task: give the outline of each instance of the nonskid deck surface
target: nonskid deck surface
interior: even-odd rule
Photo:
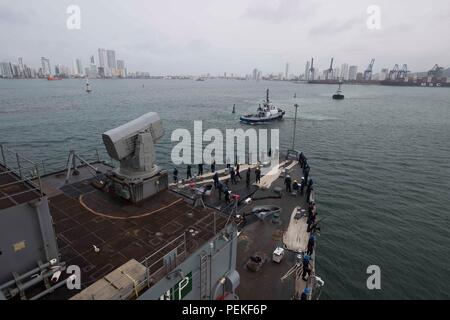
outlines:
[[[241,200],[252,196],[253,202],[249,205],[245,206],[241,203],[239,214],[245,214],[245,224],[238,240],[237,269],[241,278],[241,283],[237,291],[238,296],[243,300],[252,299],[291,299],[295,292],[302,292],[307,283],[300,278],[294,281],[295,276],[293,275],[282,282],[281,278],[295,265],[296,252],[305,250],[309,235],[306,231],[307,226],[305,216],[298,221],[292,219],[294,209],[298,207],[306,209],[306,187],[303,195],[293,195],[285,191],[284,176],[284,169],[286,169],[291,178],[300,182],[303,175],[302,170],[297,161],[287,160],[280,160],[280,167],[271,171],[276,174],[272,176],[263,176],[259,184],[255,183],[254,167],[251,171],[251,178],[250,187],[246,186],[246,168],[241,170],[242,179],[237,179],[237,184],[228,183],[229,190],[234,194],[239,194]],[[250,213],[254,207],[263,205],[275,205],[282,209],[280,216],[280,224],[274,224],[269,216],[263,221]],[[267,254],[268,260],[259,272],[253,272],[247,269],[246,265],[249,258],[258,251]],[[204,197],[205,204],[222,210],[229,213],[233,204],[226,205],[223,196],[219,199],[217,190],[213,190],[210,197]],[[292,241],[288,246],[293,250],[286,250],[285,256],[279,265],[272,261],[272,254],[276,247],[287,247],[283,241],[283,236]],[[180,187],[173,186],[174,190],[189,197],[193,197],[193,191],[187,182]],[[210,180],[200,179],[194,183],[197,188],[205,184],[212,184]],[[221,170],[219,179],[223,182],[230,179],[229,174],[224,174]],[[280,187],[282,191],[281,199],[274,191],[274,187]],[[291,221],[297,222],[289,228]],[[255,286],[262,289],[255,291]],[[312,264],[314,273],[314,261]]]
[[[39,198],[40,194],[35,187],[26,182],[14,173],[0,164],[0,209],[6,209],[15,206],[19,204],[26,203]]]
[[[295,283],[293,275],[281,282],[281,278],[295,265],[296,251],[286,250],[285,255],[280,264],[271,261],[273,252],[277,247],[286,247],[282,240],[289,227],[293,211],[296,207],[307,208],[306,195],[293,195],[285,191],[284,174],[280,173],[277,178],[267,180],[273,181],[268,188],[260,189],[253,194],[253,203],[242,210],[247,214],[251,213],[254,206],[273,205],[281,208],[280,219],[280,224],[273,223],[271,217],[261,220],[254,215],[246,215],[246,225],[240,235],[238,245],[237,268],[241,278],[241,285],[236,292],[241,299],[291,299],[295,291],[302,292],[307,283],[301,279]],[[258,272],[249,271],[246,266],[248,259],[258,251],[266,254],[268,260]],[[302,171],[297,162],[288,161],[284,166],[293,180],[301,181]],[[304,248],[296,248],[297,251],[306,250],[306,246],[309,235],[306,231],[306,219],[304,218],[296,223],[302,224],[301,233],[296,233],[295,237],[301,244],[305,244]],[[282,191],[281,199],[274,191],[274,187],[280,187]],[[262,290],[254,290],[255,286]],[[291,226],[291,230],[297,230]],[[247,283],[253,285],[243,285]]]
[[[96,189],[91,184],[95,178],[87,178],[61,188],[62,193],[56,195],[49,198],[50,211],[54,221],[57,238],[63,261],[68,265],[79,265],[82,272],[82,283],[83,289],[132,259],[142,261],[164,247],[164,249],[153,256],[148,262],[155,271],[162,267],[162,257],[180,244],[178,239],[185,234],[187,255],[194,252],[196,248],[212,238],[215,231],[220,231],[226,225],[226,217],[212,209],[200,207],[195,208],[181,196],[166,190],[138,204],[133,204]],[[48,182],[55,178],[50,176]],[[97,253],[95,248],[99,249]]]

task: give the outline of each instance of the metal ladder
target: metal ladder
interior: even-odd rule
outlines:
[[[207,282],[208,278],[208,269],[207,271],[208,263],[208,255],[203,253],[200,257],[200,300],[204,300],[208,298],[208,292],[207,294],[208,288]]]

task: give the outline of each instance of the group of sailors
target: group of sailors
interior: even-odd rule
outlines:
[[[303,154],[304,153],[300,153],[298,160],[299,164],[303,171],[303,175],[300,182],[296,180],[292,181],[292,179],[290,175],[286,173],[285,176],[284,182],[286,189],[286,191],[295,195],[298,195],[298,193],[303,196],[306,186],[306,197],[307,203],[311,203],[311,195],[313,190],[314,190],[313,186],[314,182],[312,178],[309,177],[310,168],[306,158]]]
[[[307,159],[302,152],[300,153],[297,160],[302,170],[303,175],[300,181],[292,180],[291,176],[285,172],[284,184],[287,192],[297,196],[299,193],[302,197],[306,193],[306,201],[308,205],[307,216],[307,231],[310,235],[308,240],[307,249],[303,256],[302,261],[303,270],[302,273],[302,280],[307,281],[306,276],[310,276],[312,271],[311,264],[312,258],[314,251],[316,239],[316,233],[321,230],[317,225],[317,210],[316,205],[312,197],[312,193],[314,189],[314,183],[313,179],[309,177],[310,167]],[[221,201],[224,194],[224,200],[228,205],[231,201],[231,192],[229,184],[235,185],[242,180],[240,169],[240,164],[236,161],[232,167],[228,160],[226,166],[229,177],[222,182],[219,178],[219,174],[216,170],[216,164],[214,160],[211,164],[211,170],[214,189],[218,191],[219,199]],[[245,178],[247,188],[250,187],[252,179],[252,168],[248,167]],[[258,165],[254,170],[255,182],[259,183],[261,179],[261,170]],[[192,179],[192,166],[187,164],[186,179]],[[307,286],[301,296],[302,300],[307,298],[311,291]],[[198,164],[197,176],[203,175],[203,164]],[[176,184],[178,181],[178,170],[175,168],[173,172],[173,179]]]
[[[231,202],[230,196],[231,192],[229,184],[235,185],[243,179],[241,175],[240,168],[240,164],[236,161],[233,167],[227,160],[226,169],[228,173],[228,179],[226,179],[222,182],[219,178],[219,174],[216,170],[216,164],[215,160],[213,160],[210,167],[211,171],[213,174],[212,178],[214,187],[218,192],[219,200],[222,200],[222,195],[224,195],[224,199],[227,204]],[[247,168],[245,177],[246,183],[247,188],[250,188],[252,180],[252,171],[251,166]],[[261,170],[258,165],[254,170],[255,180],[256,183],[259,183],[261,179]],[[186,179],[189,180],[193,178],[192,170],[192,166],[188,163],[186,170]],[[174,183],[179,183],[179,173],[177,168],[175,167],[173,171],[173,179]],[[203,175],[203,164],[198,164],[197,176]]]
[[[302,261],[302,280],[307,281],[306,276],[310,277],[312,270],[311,263],[316,241],[316,233],[321,230],[318,226],[317,215],[317,208],[315,202],[311,196],[314,189],[313,185],[314,185],[313,179],[309,177],[310,167],[307,158],[301,152],[298,157],[298,161],[303,173],[302,179],[300,183],[300,187],[296,186],[296,181],[294,181],[293,187],[294,191],[300,189],[300,194],[303,195],[303,191],[306,184],[306,198],[308,206],[307,215],[307,231],[310,235],[309,237],[306,251],[303,256]],[[311,289],[307,286],[301,294],[301,300],[306,300],[311,293]],[[289,180],[284,183],[289,183]]]

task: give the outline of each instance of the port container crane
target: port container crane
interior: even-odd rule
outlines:
[[[403,79],[407,78],[408,72],[409,72],[408,69],[407,64],[403,64],[402,68],[399,71],[397,75],[397,79]]]
[[[432,69],[428,71],[428,74],[429,78],[430,76],[434,78],[441,78],[443,74],[443,67],[439,67],[438,64],[435,64]]]
[[[311,65],[309,70],[310,74],[310,79],[313,80],[314,80],[315,69],[314,68],[314,58],[311,58]]]
[[[399,72],[399,65],[397,64],[396,63],[394,67],[391,71],[390,69],[389,75],[389,79],[392,80],[396,80]]]
[[[373,64],[374,66],[375,59],[372,59],[366,70],[364,72],[364,80],[369,80],[369,82],[372,78]]]
[[[330,74],[331,76],[331,80],[333,77],[333,63],[334,59],[332,56],[329,69],[326,70],[326,80],[329,80],[330,78]]]

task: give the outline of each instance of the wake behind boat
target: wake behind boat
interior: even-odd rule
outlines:
[[[261,124],[266,123],[277,120],[282,119],[285,113],[285,111],[281,109],[276,107],[270,102],[269,97],[269,89],[267,89],[266,94],[266,99],[263,103],[263,106],[259,106],[256,114],[249,114],[241,116],[240,119],[241,122],[249,124]]]

